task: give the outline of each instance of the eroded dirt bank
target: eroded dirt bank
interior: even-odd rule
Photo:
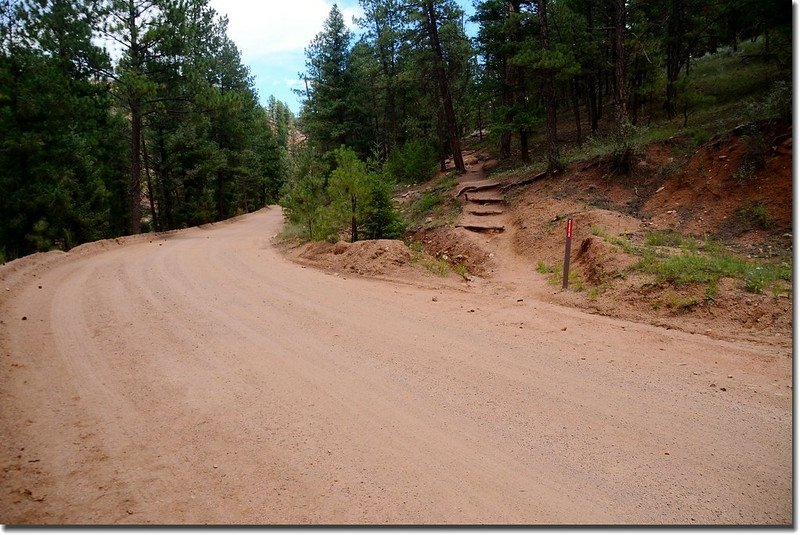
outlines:
[[[282,224],[282,213],[276,207],[224,224],[17,262],[0,268],[0,523],[514,523],[533,524],[572,523],[788,524],[792,522],[791,349],[732,342],[588,314],[501,291],[471,291],[338,276],[290,263],[269,242]]]

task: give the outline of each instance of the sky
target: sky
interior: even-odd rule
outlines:
[[[210,0],[211,6],[220,14],[228,17],[228,35],[237,45],[241,52],[243,63],[249,67],[262,104],[266,104],[271,95],[287,104],[296,115],[301,103],[291,89],[303,89],[303,83],[298,75],[305,70],[305,49],[320,31],[333,5],[334,0]],[[337,3],[346,23],[353,30],[357,29],[352,19],[363,14],[356,0],[339,0]],[[469,16],[473,12],[471,0],[458,0]]]

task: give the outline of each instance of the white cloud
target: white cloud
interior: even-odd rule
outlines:
[[[245,62],[266,59],[273,55],[304,50],[315,36],[320,32],[334,2],[330,0],[211,0],[210,4],[220,15],[227,15],[229,20],[228,35],[238,46]],[[352,0],[352,6],[347,2],[338,2],[346,24],[352,27],[352,19],[354,15],[359,15],[361,11],[356,2]]]

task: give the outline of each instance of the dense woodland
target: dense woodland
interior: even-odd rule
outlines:
[[[307,239],[399,237],[404,225],[390,201],[394,186],[429,179],[448,157],[462,172],[461,144],[470,134],[493,147],[502,161],[527,162],[536,156],[552,174],[564,168],[563,148],[579,146],[590,137],[611,137],[624,149],[614,155],[620,173],[630,164],[627,141],[639,126],[674,117],[688,121],[692,113],[714,98],[692,84],[695,60],[723,49],[735,54],[743,42],[760,38],[759,60],[777,65],[778,78],[766,82],[791,93],[791,3],[777,0],[475,0],[475,15],[470,22],[454,0],[359,0],[364,15],[352,26],[335,4],[317,37],[307,47],[299,116],[295,119],[285,104],[272,99],[262,107],[236,46],[226,35],[226,23],[202,0],[0,0],[0,252],[7,258],[120,234],[172,229],[223,219],[279,200],[300,234]],[[477,36],[467,36],[467,22],[477,25]]]
[[[275,202],[288,171],[287,142],[292,115],[286,105],[271,98],[267,107],[260,106],[247,67],[242,64],[237,46],[226,36],[227,21],[201,0],[3,0],[0,11],[0,252],[7,259],[56,247],[67,249],[82,242],[148,230],[168,230],[219,220]]]
[[[363,11],[356,34],[350,31],[335,6],[321,31],[308,48],[300,125],[316,167],[305,166],[291,176],[284,201],[292,220],[305,227],[306,238],[334,237],[348,220],[355,240],[359,217],[368,223],[369,213],[356,214],[360,202],[368,206],[371,200],[352,193],[349,216],[346,205],[336,209],[331,197],[341,196],[325,179],[336,165],[331,151],[345,145],[371,170],[373,183],[382,183],[389,189],[397,183],[424,181],[451,156],[457,172],[464,169],[460,152],[462,140],[475,135],[496,150],[501,161],[530,162],[534,152],[549,173],[563,169],[562,147],[579,147],[589,138],[610,137],[617,148],[613,155],[618,172],[625,173],[631,162],[632,140],[640,128],[659,120],[682,118],[684,126],[693,112],[714,99],[693,85],[693,64],[698,58],[724,49],[735,55],[742,43],[759,38],[763,45],[754,61],[773,63],[779,75],[771,82],[788,110],[791,100],[791,4],[774,0],[647,0],[474,0],[477,36],[467,37],[465,13],[454,0],[359,0]],[[566,133],[557,130],[563,124],[571,125]]]

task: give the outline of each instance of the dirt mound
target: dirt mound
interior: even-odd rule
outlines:
[[[401,269],[410,265],[412,256],[407,246],[400,240],[384,240],[366,240],[353,243],[341,242],[334,244],[326,242],[313,242],[300,246],[295,254],[300,262],[324,269],[337,272],[346,272],[369,276],[394,275]]]
[[[668,181],[642,205],[641,215],[651,219],[654,227],[674,229],[687,234],[700,235],[708,234],[745,244],[762,241],[772,234],[790,232],[792,225],[792,148],[791,125],[783,122],[773,122],[754,127],[741,128],[707,142],[692,155],[683,171],[673,180]],[[784,245],[788,247],[792,239],[788,239]]]
[[[48,251],[50,252],[36,253],[0,265],[0,299],[1,304],[7,296],[7,289],[15,285],[26,276],[36,277],[40,273],[50,268],[68,255],[62,251]]]
[[[670,284],[639,268],[649,239],[654,243],[659,236],[672,236],[666,230],[694,236],[695,248],[711,236],[723,250],[746,256],[790,261],[792,252],[791,217],[792,208],[791,125],[777,122],[747,127],[709,141],[691,154],[685,153],[687,141],[674,139],[647,147],[628,175],[616,175],[605,160],[597,159],[572,165],[564,174],[536,181],[515,191],[509,199],[510,228],[506,231],[512,251],[536,267],[553,290],[541,292],[542,298],[608,315],[724,338],[757,340],[779,345],[791,344],[792,306],[790,282],[783,280],[759,292],[748,291],[741,279],[722,278],[717,282]],[[574,219],[570,292],[558,292],[564,252],[566,219]],[[656,254],[682,255],[692,247],[683,243],[663,246]]]
[[[600,208],[595,208],[584,202],[574,199],[552,197],[552,185],[545,183],[538,183],[513,198],[511,211],[512,221],[515,231],[512,235],[514,250],[517,254],[550,263],[563,261],[566,225],[567,219],[573,218],[573,251],[585,240],[593,237],[595,233],[615,235],[640,232],[643,227],[642,221],[622,213]],[[594,250],[602,246],[599,240],[594,240]]]
[[[599,286],[607,283],[620,275],[630,268],[632,262],[630,258],[621,254],[611,245],[596,237],[588,237],[580,242],[575,257],[575,262],[572,266],[580,272],[583,280],[595,286]]]
[[[453,265],[464,265],[470,274],[482,276],[490,272],[495,266],[492,254],[484,250],[470,232],[462,228],[439,227],[434,229],[420,230],[412,235],[412,240],[420,243],[425,251],[432,256],[444,260]]]

